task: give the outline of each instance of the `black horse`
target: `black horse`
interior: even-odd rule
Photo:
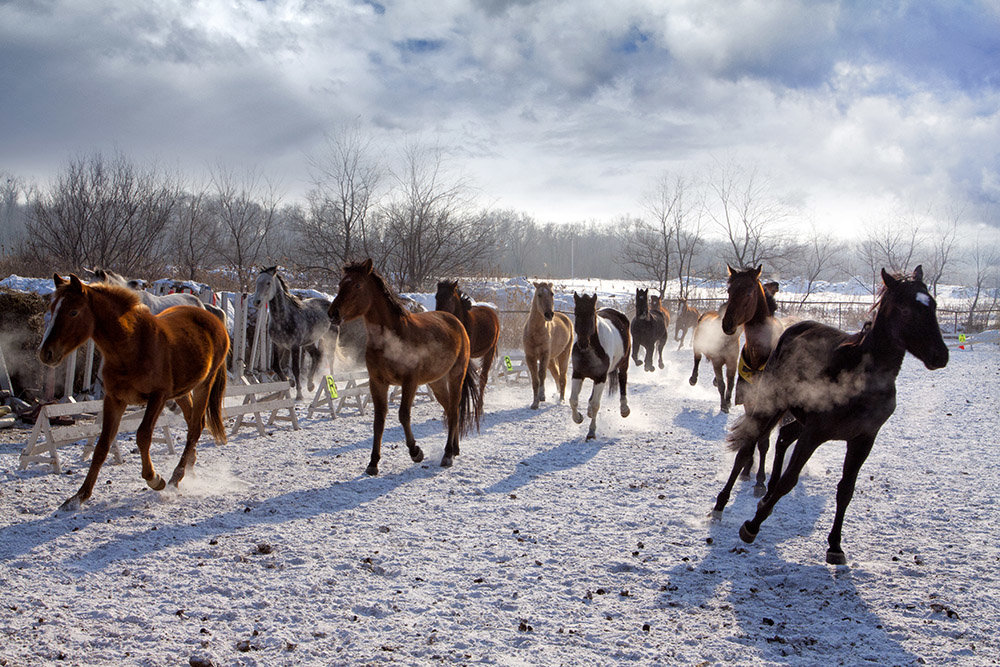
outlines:
[[[667,325],[663,310],[659,308],[653,310],[649,306],[648,289],[640,289],[636,288],[636,315],[631,322],[630,329],[632,340],[632,358],[636,366],[640,365],[639,356],[639,346],[645,347],[645,357],[644,370],[652,373],[655,369],[653,362],[654,347],[659,356],[658,361],[660,369],[664,368],[662,356],[662,351],[667,339]]]
[[[922,267],[918,266],[911,277],[893,276],[882,270],[883,286],[872,322],[853,335],[816,322],[801,322],[786,329],[753,388],[746,415],[734,425],[728,438],[731,449],[738,450],[732,475],[717,499],[714,512],[720,513],[726,505],[736,475],[750,457],[759,438],[769,433],[787,411],[796,419],[779,432],[775,463],[766,494],[759,503],[755,516],[740,527],[740,537],[747,543],[752,542],[779,499],[795,487],[801,470],[817,447],[828,440],[846,440],[847,446],[842,478],[837,487],[835,520],[828,538],[827,563],[843,564],[847,561],[841,547],[841,532],[845,511],[852,497],[858,472],[870,452],[878,431],[896,407],[895,380],[906,352],[910,352],[932,370],[944,367],[950,357],[937,323],[935,302],[924,285]],[[798,437],[787,471],[781,472],[783,449]]]

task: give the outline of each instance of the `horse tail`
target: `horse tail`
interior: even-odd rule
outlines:
[[[762,436],[771,432],[783,415],[783,410],[775,413],[748,413],[739,418],[731,428],[727,438],[728,447],[732,451],[737,451],[746,448],[753,448],[757,442]]]
[[[226,432],[223,422],[223,399],[226,391],[227,375],[225,364],[219,364],[212,385],[209,396],[206,415],[208,427],[214,438],[220,444],[225,444],[227,440]]]
[[[461,389],[461,399],[459,409],[459,427],[461,436],[467,434],[473,425],[479,430],[482,411],[482,394],[479,389],[479,372],[475,364],[469,360]]]
[[[619,369],[616,368],[610,372],[607,377],[607,388],[606,393],[610,396],[618,393],[619,389]]]

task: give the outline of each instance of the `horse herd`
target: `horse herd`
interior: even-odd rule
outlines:
[[[710,515],[720,519],[740,472],[749,473],[755,447],[761,453],[754,495],[761,497],[755,516],[740,527],[740,538],[752,543],[777,501],[794,487],[805,463],[820,444],[829,440],[846,440],[847,450],[826,560],[836,565],[847,562],[841,547],[841,526],[860,469],[879,430],[895,409],[895,379],[907,351],[933,370],[947,365],[948,355],[920,266],[909,277],[882,272],[883,285],[868,322],[854,335],[812,321],[786,325],[775,317],[777,283],[761,283],[762,266],[729,270],[728,299],[719,310],[702,314],[682,301],[676,317],[675,339],[681,342],[693,327],[694,368],[689,383],[696,384],[702,355],[712,363],[722,411],[728,413],[733,397],[746,411],[730,428],[729,447],[736,452],[732,471]],[[366,473],[377,475],[390,386],[401,386],[399,417],[412,461],[424,459],[410,427],[411,406],[418,387],[426,383],[444,410],[448,434],[441,466],[451,466],[460,452],[460,438],[480,422],[487,376],[497,352],[500,324],[495,309],[473,304],[453,280],[438,283],[435,311],[415,312],[396,296],[369,259],[345,266],[334,300],[295,297],[274,266],[260,271],[252,303],[270,305],[270,332],[276,347],[289,352],[297,391],[301,397],[300,350],[311,356],[310,389],[325,346],[322,337],[334,335],[366,364],[374,412],[372,450]],[[43,363],[54,366],[91,337],[102,355],[105,398],[102,428],[87,475],[80,489],[61,506],[72,511],[90,496],[127,404],[147,404],[136,438],[144,479],[153,490],[166,486],[148,457],[155,420],[168,400],[176,400],[188,424],[187,444],[169,482],[176,487],[195,461],[195,446],[206,423],[218,442],[226,441],[221,419],[229,342],[224,317],[196,304],[175,306],[156,314],[144,295],[122,286],[120,278],[104,273],[92,284],[55,275],[48,324],[37,354]],[[523,329],[524,352],[531,379],[532,410],[545,400],[545,376],[551,374],[562,402],[571,372],[570,407],[575,423],[584,422],[578,403],[584,379],[594,382],[586,412],[590,422],[587,439],[594,438],[602,394],[618,392],[621,416],[628,417],[627,378],[629,357],[652,372],[654,353],[660,369],[670,316],[657,297],[637,289],[634,319],[613,308],[598,308],[597,296],[574,293],[573,319],[555,309],[552,282],[535,282],[529,315]],[[772,430],[780,424],[771,477],[765,489],[764,461]],[[783,455],[794,444],[786,470]]]

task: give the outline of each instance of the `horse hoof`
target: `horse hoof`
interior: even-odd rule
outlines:
[[[594,432],[588,432],[588,433],[585,440],[588,441],[596,439],[596,433]]]
[[[748,527],[748,522],[744,522],[741,526],[739,530],[739,535],[742,541],[749,544],[753,542],[757,536],[757,532],[752,532]]]
[[[723,515],[723,511],[721,510],[714,509],[710,511],[709,516],[710,520],[714,523],[721,522]]]
[[[753,491],[754,497],[759,498],[763,498],[766,492],[766,486],[763,484],[755,484]]]
[[[166,483],[161,476],[157,475],[147,481],[147,485],[153,490],[160,491],[164,489],[166,485]]]
[[[623,408],[622,406],[620,413],[623,418],[628,417],[630,414],[630,409],[628,406],[624,406]]]
[[[535,410],[539,409],[538,402],[535,402],[530,405],[530,409]]]
[[[642,361],[641,363],[638,359],[635,359],[634,362],[636,366],[637,366],[641,365]]]
[[[725,414],[729,414],[729,406],[724,404],[723,403],[720,407],[720,411]]]
[[[843,551],[828,549],[826,553],[826,563],[833,565],[846,565],[847,563],[846,557]]]
[[[689,384],[693,386],[697,384],[697,377],[693,376],[689,378]]]
[[[661,370],[665,368],[664,364],[661,362],[657,364],[660,370],[661,368]]]
[[[573,413],[573,421],[578,424],[582,423],[584,418],[581,414],[575,411]]]
[[[415,447],[413,452],[411,452],[411,460],[416,463],[422,462],[424,455],[422,451],[419,447]]]
[[[452,467],[453,463],[453,461],[452,457],[451,457],[445,456],[447,457],[442,458],[440,466],[445,468]]]
[[[366,469],[366,474],[370,476],[378,476],[378,465],[369,465]]]
[[[74,512],[79,510],[81,505],[80,497],[74,495],[62,503],[59,507],[60,511],[67,512]]]

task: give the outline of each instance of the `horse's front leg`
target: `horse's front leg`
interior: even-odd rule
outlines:
[[[366,471],[368,475],[374,476],[378,474],[378,466],[381,456],[381,443],[384,430],[388,404],[388,384],[370,378],[370,394],[372,399],[374,416],[373,421],[373,437],[371,459]]]
[[[620,413],[623,418],[630,416],[630,410],[627,398],[627,364],[623,364],[623,368],[620,369],[618,375],[620,402]]]
[[[109,395],[105,395],[103,406],[102,429],[93,452],[90,467],[83,483],[78,491],[61,505],[60,510],[71,511],[79,510],[80,504],[90,498],[100,470],[106,459],[111,444],[115,439],[126,404]]]
[[[715,375],[715,383],[720,395],[720,410],[724,413],[729,413],[730,403],[727,393],[727,385],[723,376],[722,363],[717,363],[713,361],[713,368]]]
[[[632,359],[636,366],[642,365],[639,358],[639,350],[640,344],[635,341],[635,336],[633,334]]]
[[[574,376],[571,381],[571,391],[569,401],[569,405],[571,409],[572,417],[575,423],[579,424],[583,422],[583,417],[578,410],[579,397],[582,386],[583,378]]]
[[[538,408],[538,403],[546,401],[545,394],[545,386],[546,374],[549,369],[551,355],[550,352],[545,352],[539,356],[538,365],[538,382],[537,393],[535,399],[534,408]]]
[[[759,439],[757,445],[759,456],[759,462],[755,485],[753,491],[755,497],[760,498],[764,496],[766,491],[766,480],[765,465],[766,457],[770,444],[770,434],[765,434]]]
[[[658,361],[658,368],[662,370],[665,367],[662,356],[663,354],[663,349],[667,341],[667,337],[665,335],[658,343],[657,347]]]
[[[595,381],[593,387],[592,393],[588,403],[588,416],[591,420],[586,440],[596,439],[596,434],[597,416],[599,412],[604,389],[606,385],[606,381],[599,382]]]
[[[544,377],[539,378],[539,360],[527,354],[526,355],[526,362],[528,367],[532,390],[532,402],[530,406],[531,409],[538,409],[538,398],[539,386]],[[544,372],[544,367],[541,367],[543,374]]]
[[[846,558],[841,547],[841,534],[844,517],[847,507],[853,497],[857,476],[874,443],[875,434],[864,434],[848,441],[842,476],[837,488],[835,517],[833,525],[828,537],[828,548],[826,556],[826,563],[838,565],[846,564]]]
[[[699,352],[695,351],[694,356],[693,367],[691,375],[689,379],[689,384],[693,386],[697,384],[699,368],[702,356]]]
[[[153,431],[157,419],[166,401],[166,395],[162,393],[152,394],[148,399],[143,418],[136,432],[136,443],[140,454],[142,467],[142,477],[150,488],[159,491],[166,487],[166,482],[156,472],[151,461],[150,452]],[[193,413],[192,419],[196,418]]]
[[[412,404],[416,394],[417,384],[412,380],[406,380],[401,387],[401,392],[399,412],[399,420],[403,428],[407,447],[412,461],[420,463],[423,459],[423,452],[416,444],[415,438],[411,429],[411,414]]]
[[[296,389],[296,400],[298,401],[303,399],[302,385],[300,372],[301,370],[301,360],[302,348],[299,346],[290,347],[292,376],[294,380]]]
[[[311,363],[308,375],[308,390],[311,394],[315,389],[315,377],[317,372],[322,364],[324,355],[322,347],[323,343],[322,337],[316,344],[309,346],[305,348],[310,357]]]
[[[651,372],[655,371],[655,367],[653,363],[653,359],[655,350],[655,341],[646,346],[645,349],[644,370],[647,372]]]

